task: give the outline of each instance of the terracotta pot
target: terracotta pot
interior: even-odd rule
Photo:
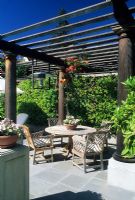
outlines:
[[[0,148],[4,148],[3,149],[5,148],[12,147],[16,144],[18,137],[17,135],[10,135],[12,136],[8,135],[10,136],[0,136]]]
[[[68,130],[72,130],[76,129],[77,125],[65,124],[65,125]]]

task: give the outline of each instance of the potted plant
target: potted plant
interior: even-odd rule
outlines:
[[[74,130],[76,128],[80,121],[79,119],[75,119],[74,116],[68,115],[67,115],[65,120],[63,120],[64,124],[68,130],[69,129]]]
[[[120,151],[121,156],[125,162],[134,162],[135,160],[135,77],[129,77],[124,83],[128,92],[128,93],[127,97],[125,101],[122,101],[121,105],[115,110],[114,115],[112,118],[112,119],[114,123],[113,127],[116,129],[117,137],[121,138],[123,141],[122,148],[121,153]]]
[[[11,120],[10,120],[6,118],[4,120],[0,121],[0,148],[6,148],[11,147],[15,145],[18,138],[22,133],[22,128],[20,127]]]

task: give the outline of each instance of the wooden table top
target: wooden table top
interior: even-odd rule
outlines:
[[[62,125],[55,125],[57,126],[52,126],[45,128],[45,131],[52,134],[59,135],[68,135],[66,136],[73,135],[71,136],[76,135],[85,135],[89,133],[93,133],[96,132],[96,129],[91,127],[79,125],[75,128],[77,129],[71,130],[67,129],[66,126]]]

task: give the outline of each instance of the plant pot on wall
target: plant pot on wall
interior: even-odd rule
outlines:
[[[5,136],[0,136],[0,148],[2,148],[2,149],[11,147],[15,146],[16,142],[17,142],[18,136],[16,135],[9,135],[7,136],[3,135]]]

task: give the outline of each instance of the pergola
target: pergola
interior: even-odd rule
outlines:
[[[19,55],[37,60],[37,64],[33,69],[38,72],[40,70],[48,73],[48,65],[49,63],[51,73],[59,69],[59,78],[63,77],[63,70],[66,66],[64,59],[67,57],[82,55],[85,53],[88,55],[89,66],[90,72],[103,72],[101,73],[109,72],[111,73],[118,72],[118,102],[120,103],[126,96],[126,91],[121,83],[129,77],[135,74],[135,53],[134,49],[135,21],[134,19],[135,7],[128,7],[126,0],[109,0],[68,13],[28,26],[0,35],[0,48],[5,54],[6,78],[6,116],[11,119],[16,120],[16,56]],[[59,123],[62,123],[64,116],[64,94],[63,87],[59,85],[59,106],[58,110],[59,118]],[[56,23],[62,20],[71,20],[72,22],[68,25],[56,28]],[[70,30],[71,33],[57,37],[51,37],[59,31],[64,30]],[[31,72],[32,61],[17,63],[19,64],[27,66]],[[63,42],[56,42],[61,38]],[[45,31],[40,31],[41,27]],[[31,34],[32,30],[36,33]],[[121,144],[119,146],[121,149]]]

